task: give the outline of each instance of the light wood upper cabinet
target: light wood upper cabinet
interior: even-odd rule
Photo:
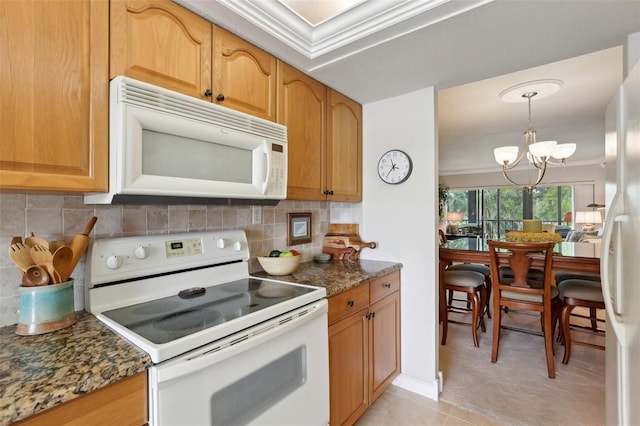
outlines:
[[[123,75],[202,99],[211,99],[204,94],[212,89],[212,23],[169,0],[112,0],[110,12],[110,79]]]
[[[287,198],[298,200],[325,200],[326,164],[326,87],[322,84],[285,63],[278,61],[278,69],[277,122],[287,126],[288,136],[288,189]]]
[[[362,109],[361,105],[332,89],[328,89],[327,151],[326,149],[327,178],[326,187],[330,194],[327,200],[336,201],[346,201],[357,202],[362,201]]]
[[[213,44],[214,48],[213,59],[214,68],[213,101],[221,105],[272,121],[276,120],[276,73],[277,69],[276,58],[264,51],[221,28],[213,25]]]
[[[23,0],[19,1],[1,0],[0,8],[0,188],[22,190],[107,191],[108,93],[108,38],[109,6],[106,0],[87,1],[77,0],[53,1]]]
[[[289,166],[287,198],[296,200],[339,201],[358,202],[362,200],[362,106],[286,64],[278,61],[278,100],[277,121],[287,126],[288,132]]]

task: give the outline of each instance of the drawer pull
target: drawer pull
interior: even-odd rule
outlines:
[[[391,287],[391,283],[385,283],[383,286],[388,289],[392,288]]]
[[[349,307],[353,307],[354,306],[354,302],[353,300],[349,300],[347,303],[347,304]]]

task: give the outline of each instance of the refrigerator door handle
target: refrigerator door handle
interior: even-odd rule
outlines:
[[[622,239],[620,223],[628,220],[630,218],[623,212],[624,206],[624,193],[617,192],[613,199],[604,225],[602,246],[601,247],[601,278],[603,297],[606,309],[610,313],[609,318],[613,331],[622,347],[628,347],[627,336],[627,328],[623,318],[624,311],[622,298],[623,294],[622,270],[621,253],[621,245]],[[613,232],[616,232],[613,248],[611,243]],[[612,285],[614,290],[615,300],[612,294]],[[611,271],[611,262],[615,267]],[[614,278],[610,280],[612,272]]]

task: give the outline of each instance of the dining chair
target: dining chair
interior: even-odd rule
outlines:
[[[571,336],[570,317],[575,307],[584,307],[594,311],[598,309],[605,309],[601,283],[598,281],[583,279],[568,279],[561,281],[558,285],[559,296],[562,303],[562,310],[560,316],[560,331],[565,347],[562,363],[567,364],[570,358],[572,342]],[[586,342],[580,342],[581,345],[604,350],[604,346]],[[593,332],[598,332],[597,324],[593,324],[597,319],[594,320],[595,315],[591,315],[591,328]]]
[[[441,344],[445,346],[448,332],[448,324],[452,323],[466,325],[471,327],[474,346],[479,348],[479,343],[477,331],[479,327],[483,332],[486,332],[486,327],[484,321],[484,308],[486,305],[486,286],[484,276],[480,273],[472,271],[457,270],[453,271],[444,270],[444,281],[439,284],[444,288],[444,293],[456,291],[465,293],[467,297],[466,301],[470,304],[470,308],[456,307],[454,304],[446,302],[440,304],[441,308],[442,329]],[[472,318],[470,323],[463,322],[455,320],[449,318],[449,312],[468,313],[470,310]]]
[[[447,271],[471,271],[483,274],[485,279],[484,281],[486,294],[486,301],[484,307],[484,312],[490,320],[491,319],[490,306],[490,300],[492,287],[491,284],[491,271],[488,265],[477,263],[455,263],[457,264],[452,264],[447,267]],[[440,246],[448,241],[446,235],[440,228],[439,230]],[[448,295],[448,302],[451,306],[455,300],[454,295],[452,290]],[[470,308],[470,302],[467,307]]]
[[[490,240],[488,241],[493,287],[494,314],[493,323],[493,335],[491,363],[497,362],[502,324],[502,309],[506,308],[511,310],[536,312],[540,314],[545,347],[548,374],[548,378],[555,378],[555,371],[553,353],[553,340],[556,317],[559,307],[558,289],[553,285],[552,264],[553,242],[531,243],[509,242]],[[543,256],[543,281],[531,280],[530,275],[533,254]],[[511,267],[512,277],[502,278],[499,272],[500,263]]]
[[[583,280],[599,283],[601,282],[601,278],[599,274],[586,273],[582,273],[569,271],[561,271],[556,271],[555,278],[556,286],[560,286],[563,281],[568,280],[574,279]],[[597,308],[589,308],[589,319],[591,323],[591,328],[593,332],[597,331]],[[578,317],[585,318],[585,316],[581,314],[575,314],[570,314]]]

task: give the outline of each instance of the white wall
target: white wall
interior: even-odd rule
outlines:
[[[364,250],[361,258],[398,261],[404,264],[401,274],[402,373],[394,383],[400,386],[434,399],[438,399],[438,329],[436,247],[437,199],[437,142],[435,124],[435,93],[433,87],[408,94],[365,105],[363,109],[363,221],[360,234],[378,242],[376,250]],[[389,185],[382,182],[377,175],[377,162],[381,155],[391,149],[400,149],[409,154],[413,162],[413,172],[405,183],[398,185]]]

